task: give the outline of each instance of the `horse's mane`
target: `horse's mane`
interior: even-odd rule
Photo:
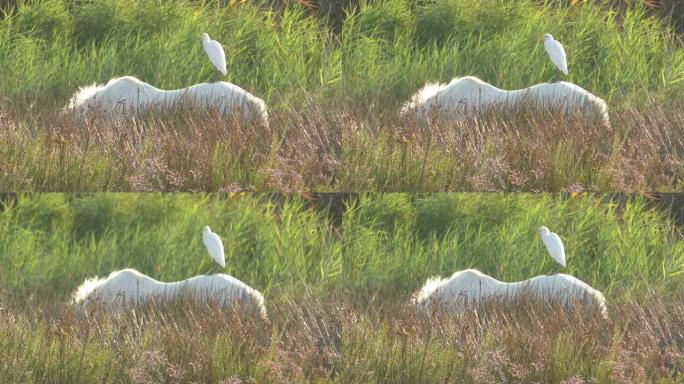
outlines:
[[[402,107],[401,112],[402,115],[413,109],[417,108],[422,103],[438,94],[440,92],[454,85],[460,85],[481,88],[486,88],[499,89],[474,76],[466,76],[464,77],[457,77],[446,83],[428,83],[411,97],[411,99]]]
[[[421,289],[415,296],[414,301],[415,304],[419,304],[423,302],[431,296],[443,283],[444,279],[439,276],[434,276],[429,278],[428,278],[426,282]]]
[[[73,95],[66,109],[72,109],[81,105],[93,97],[99,92],[105,91],[107,88],[120,83],[127,83],[132,86],[138,88],[154,88],[154,87],[132,76],[125,76],[111,79],[106,84],[100,85],[94,83],[88,86],[82,87]]]
[[[138,271],[133,269],[125,269],[112,272],[105,278],[99,278],[96,276],[85,280],[77,289],[74,293],[72,299],[72,303],[77,304],[83,301],[94,291],[98,288],[118,277],[124,275],[134,278],[143,279],[150,279],[148,276],[144,275]]]
[[[83,103],[88,99],[94,96],[103,86],[98,86],[96,82],[89,86],[82,87],[74,94],[70,100],[68,106],[67,104],[67,109],[71,109],[75,108]]]
[[[72,299],[72,303],[77,304],[82,302],[96,289],[102,285],[110,279],[108,278],[103,278],[93,277],[85,280],[77,289],[74,293]]]

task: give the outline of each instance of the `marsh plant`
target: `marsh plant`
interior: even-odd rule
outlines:
[[[531,382],[680,382],[684,373],[684,301],[681,294],[684,247],[680,233],[667,208],[659,208],[644,197],[593,197],[589,195],[453,194],[367,194],[346,196],[343,221],[337,224],[330,216],[329,205],[317,203],[312,195],[234,194],[217,195],[167,194],[20,195],[5,201],[0,219],[0,339],[0,379],[4,382],[202,382],[219,383],[282,382]],[[515,305],[494,301],[465,310],[456,316],[418,315],[409,298],[432,275],[446,276],[459,269],[477,268],[503,281],[513,281],[548,272],[553,262],[546,254],[536,232],[539,223],[552,223],[566,245],[569,272],[605,293],[608,305],[608,320],[578,309],[545,306],[533,300]],[[226,273],[230,273],[265,293],[268,321],[221,310],[217,305],[194,304],[182,299],[161,304],[153,302],[121,312],[83,312],[69,304],[71,293],[86,278],[131,266],[162,281],[178,280],[204,272],[211,261],[201,242],[201,228],[209,222],[226,244]]]
[[[86,191],[354,190],[373,191],[504,190],[549,191],[680,190],[682,183],[682,107],[684,56],[681,40],[666,19],[653,17],[648,8],[636,4],[612,13],[608,4],[517,1],[370,1],[348,6],[342,21],[330,23],[323,15],[340,12],[321,4],[320,13],[301,3],[228,2],[224,8],[213,2],[170,1],[157,4],[124,0],[77,2],[39,0],[19,3],[0,20],[0,82],[0,144],[3,190]],[[470,74],[504,89],[518,89],[549,80],[555,71],[538,39],[545,31],[554,34],[567,49],[570,71],[568,79],[609,102],[610,128],[583,122],[568,122],[553,115],[524,111],[518,116],[493,112],[468,121],[432,126],[397,117],[402,105],[426,82],[443,82]],[[205,31],[223,43],[229,64],[226,78],[267,102],[271,129],[262,130],[215,116],[190,113],[186,107],[157,119],[136,117],[123,122],[83,124],[59,113],[77,88],[128,74],[162,89],[175,89],[212,80],[215,73],[198,40]]]

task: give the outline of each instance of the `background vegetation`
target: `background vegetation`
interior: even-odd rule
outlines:
[[[345,48],[349,47],[344,58],[346,80],[351,90],[358,90],[369,100],[404,100],[427,80],[442,81],[465,75],[474,75],[505,89],[516,89],[547,81],[555,70],[548,60],[538,36],[548,31],[562,41],[568,54],[569,80],[612,102],[613,108],[620,101],[634,97],[633,102],[649,95],[673,96],[668,91],[680,91],[683,72],[681,44],[658,19],[646,16],[644,8],[629,8],[621,18],[597,6],[561,6],[552,3],[484,1],[436,1],[417,6],[403,0],[364,3],[356,15],[347,19],[344,38]]]
[[[176,194],[104,194],[82,195],[40,194],[20,196],[16,205],[9,205],[0,216],[2,250],[0,254],[2,288],[10,291],[56,293],[65,298],[85,278],[130,266],[161,280],[177,280],[208,271],[211,263],[201,242],[201,229],[206,224],[223,237],[226,246],[227,272],[268,293],[292,292],[305,287],[369,291],[387,290],[403,297],[411,293],[431,274],[445,275],[459,269],[477,268],[502,280],[515,280],[557,271],[537,235],[538,226],[546,225],[561,235],[567,248],[568,272],[610,294],[614,292],[639,293],[646,287],[677,288],[684,271],[684,245],[678,231],[667,214],[650,207],[640,197],[620,204],[581,194],[569,199],[553,195],[484,194],[441,194],[421,196],[408,194],[361,195],[358,199],[349,200],[342,222],[309,207],[305,199],[292,197],[283,201],[268,199],[272,195],[237,194],[215,195]]]
[[[524,190],[531,191],[681,190],[684,173],[681,96],[684,92],[684,48],[668,17],[653,17],[653,9],[638,4],[617,6],[615,2],[462,1],[444,0],[417,2],[407,0],[324,2],[220,2],[99,0],[83,2],[56,0],[26,0],[7,6],[0,27],[0,89],[0,186],[6,190],[37,191],[236,191],[267,190],[442,191]],[[506,89],[547,81],[554,71],[538,38],[549,31],[565,44],[572,70],[568,79],[609,101],[611,128],[580,121],[567,121],[529,111],[516,116],[490,114],[477,120],[431,127],[398,116],[399,106],[427,81],[447,81],[455,76],[474,75]],[[173,114],[114,123],[89,121],[86,125],[58,112],[78,87],[131,74],[162,88],[175,88],[216,79],[201,47],[198,36],[205,31],[225,45],[230,80],[268,101],[271,128],[247,127],[215,116],[198,115],[182,107]]]
[[[684,268],[684,243],[668,212],[651,208],[644,198],[605,200],[587,195],[463,194],[412,195],[396,194],[345,196],[347,208],[341,222],[330,210],[316,209],[309,197],[244,194],[207,195],[187,194],[102,194],[84,195],[38,194],[9,199],[0,216],[0,369],[2,382],[210,382],[214,383],[387,382],[626,382],[679,382],[684,371],[682,275]],[[410,296],[430,275],[448,275],[458,269],[475,267],[502,280],[515,280],[560,270],[546,254],[535,230],[544,223],[560,234],[567,247],[568,272],[606,293],[611,318],[606,321],[579,311],[546,310],[533,302],[513,307],[495,305],[449,318],[420,318],[406,305]],[[86,278],[130,266],[161,280],[182,279],[208,271],[211,261],[201,243],[201,228],[208,223],[226,244],[227,272],[265,293],[270,320],[264,322],[181,302],[162,308],[153,307],[101,316],[83,316],[67,304],[71,293]]]
[[[571,73],[568,79],[614,103],[641,100],[645,97],[668,98],[681,91],[684,77],[684,55],[681,44],[665,19],[649,16],[644,6],[631,6],[618,13],[611,13],[599,5],[583,3],[572,6],[523,0],[514,2],[437,0],[420,4],[407,0],[369,1],[350,8],[340,33],[336,35],[321,18],[313,17],[300,2],[274,10],[268,4],[232,2],[233,6],[219,7],[213,2],[101,0],[90,2],[70,2],[62,0],[21,1],[0,23],[0,49],[7,54],[0,60],[3,76],[0,92],[14,104],[64,104],[77,87],[123,75],[133,75],[162,88],[179,88],[211,79],[214,72],[199,44],[199,36],[205,31],[224,44],[229,68],[227,79],[266,99],[270,105],[294,104],[305,95],[325,99],[345,97],[367,104],[378,102],[400,104],[426,81],[446,80],[462,75],[474,75],[503,88],[519,88],[548,80],[554,71],[538,39],[545,31],[556,35],[566,47]]]
[[[290,102],[307,95],[317,98],[334,90],[333,85],[341,81],[341,54],[334,46],[332,38],[315,18],[305,16],[303,7],[288,7],[278,14],[252,5],[218,7],[216,2],[98,0],[93,2],[74,2],[59,0],[41,0],[22,3],[0,23],[0,49],[8,53],[0,63],[3,72],[13,76],[3,76],[0,91],[11,103],[63,106],[73,92],[82,86],[124,75],[135,76],[160,88],[179,88],[207,81],[215,81],[215,70],[208,61],[201,45],[201,34],[205,32],[223,44],[230,72],[223,80],[237,84],[273,104]]]

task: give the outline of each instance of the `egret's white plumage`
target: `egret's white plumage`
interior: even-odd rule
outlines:
[[[566,75],[568,75],[568,70],[566,54],[564,49],[562,45],[558,41],[554,39],[552,35],[547,33],[543,35],[544,45],[545,49],[549,56],[553,64],[562,72]]]
[[[502,90],[476,77],[469,76],[453,79],[447,84],[429,83],[420,90],[402,107],[401,116],[412,114],[420,121],[426,121],[431,118],[454,120],[471,117],[473,114],[493,108],[499,108],[505,110],[531,106],[543,109],[558,110],[568,116],[578,115],[589,120],[597,120],[605,126],[609,126],[608,108],[605,101],[576,85],[568,82],[542,83],[527,88],[516,90]]]
[[[212,232],[209,226],[204,226],[202,238],[205,245],[209,254],[214,261],[222,267],[225,267],[225,262],[224,247],[221,239],[217,234]]]
[[[245,312],[255,311],[262,318],[266,319],[266,310],[262,294],[234,277],[223,274],[203,275],[176,282],[160,282],[133,269],[126,269],[113,272],[106,278],[89,278],[73,294],[72,303],[86,307],[98,306],[104,309],[119,309],[131,305],[139,305],[151,300],[161,303],[181,298],[189,298],[202,303],[217,303],[222,309],[238,308]]]
[[[209,58],[211,62],[221,74],[225,76],[227,74],[225,53],[220,43],[215,40],[211,40],[207,33],[202,33],[202,43],[203,47]]]
[[[604,297],[601,292],[572,276],[564,274],[546,275],[539,276],[519,282],[507,283],[499,281],[474,269],[470,269],[456,272],[449,278],[433,277],[427,280],[426,284],[414,295],[412,302],[422,313],[432,309],[450,311],[456,314],[469,304],[480,304],[487,300],[494,299],[511,301],[526,297],[540,300],[549,303],[557,302],[566,307],[570,307],[576,304],[583,305],[590,309],[597,309],[602,316],[607,317],[607,311]]]
[[[564,246],[558,234],[551,232],[547,227],[543,226],[539,228],[538,232],[548,252],[553,259],[559,264],[564,267],[566,267],[565,255]]]
[[[256,123],[268,127],[268,117],[265,102],[239,87],[227,82],[203,83],[176,90],[162,90],[131,76],[111,79],[106,85],[99,85],[95,84],[82,88],[73,95],[69,104],[64,108],[65,112],[72,111],[79,116],[92,113],[114,119],[126,117],[131,114],[153,110],[162,110],[178,106],[188,105],[198,108],[216,109],[220,113],[228,117],[233,116],[247,124]]]

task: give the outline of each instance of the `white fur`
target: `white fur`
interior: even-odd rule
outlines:
[[[529,104],[547,108],[556,108],[568,114],[572,113],[576,110],[588,117],[596,117],[605,125],[609,124],[608,110],[606,102],[575,84],[567,82],[543,83],[519,90],[502,90],[475,77],[454,78],[447,84],[429,83],[420,90],[402,107],[401,114],[415,113],[417,118],[425,122],[433,114],[439,117],[456,118],[465,117],[472,113],[493,107],[500,107],[509,108]]]
[[[98,112],[110,117],[121,117],[129,113],[144,111],[153,108],[171,108],[185,103],[196,107],[215,108],[224,115],[234,114],[246,123],[256,122],[268,127],[268,117],[265,102],[236,85],[226,82],[203,83],[176,90],[161,90],[134,77],[127,76],[112,79],[105,85],[94,84],[82,88],[73,95],[65,110],[71,110],[81,115],[90,111]]]
[[[519,282],[507,283],[499,281],[474,269],[470,269],[456,272],[449,278],[431,277],[416,295],[412,301],[419,309],[424,312],[432,308],[458,312],[465,306],[469,304],[478,304],[488,299],[514,300],[521,295],[530,295],[535,298],[545,301],[556,300],[567,307],[576,304],[581,304],[598,310],[602,316],[607,317],[607,311],[603,294],[575,277],[565,274],[543,275]]]
[[[264,319],[267,317],[263,294],[231,276],[223,274],[203,275],[176,282],[160,282],[133,269],[124,269],[112,272],[107,278],[100,279],[96,277],[88,279],[76,290],[73,296],[73,304],[86,306],[95,305],[111,309],[128,305],[138,305],[150,300],[168,301],[184,295],[206,302],[216,302],[221,308],[228,309],[235,305],[243,309],[254,310]]]

